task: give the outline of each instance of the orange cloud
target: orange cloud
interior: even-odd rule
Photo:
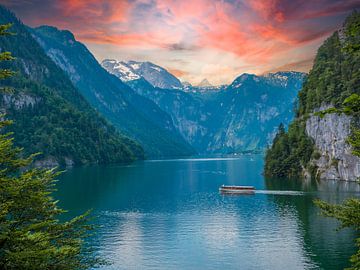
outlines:
[[[119,50],[133,48],[132,55],[136,55],[138,49],[143,51],[157,49],[157,53],[164,52],[174,58],[189,57],[185,60],[189,62],[191,52],[196,53],[202,50],[213,51],[215,56],[220,52],[231,54],[242,64],[253,66],[252,70],[270,69],[275,66],[287,65],[286,61],[293,63],[300,63],[314,53],[307,51],[316,47],[308,44],[320,44],[324,38],[337,28],[348,12],[356,8],[360,8],[360,0],[321,0],[315,1],[291,0],[197,0],[193,1],[175,0],[55,0],[51,1],[35,0],[0,0],[4,4],[14,11],[25,23],[35,26],[42,24],[48,24],[72,31],[79,40],[87,43],[117,47]],[[175,73],[187,72],[181,67],[173,68]],[[292,60],[286,60],[286,56],[290,56]]]
[[[268,70],[264,71],[262,74],[270,73],[271,72],[273,73],[279,71],[287,71],[292,70],[290,71],[308,72],[311,68],[313,64],[314,59],[312,58],[308,58],[310,59],[307,59],[295,62],[288,63],[284,65]]]
[[[190,74],[189,73],[189,72],[179,69],[171,68],[166,68],[168,72],[169,71],[172,74],[177,77],[182,77]]]

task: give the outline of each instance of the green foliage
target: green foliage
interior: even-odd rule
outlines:
[[[360,200],[353,198],[346,200],[342,205],[332,205],[320,200],[316,200],[315,203],[320,208],[323,215],[327,217],[332,217],[338,219],[340,222],[340,228],[350,228],[354,229],[358,233],[360,230]],[[355,270],[360,269],[360,238],[357,238],[356,242],[358,247],[357,253],[351,256],[350,261],[352,264],[351,270]]]
[[[169,115],[159,108],[155,103],[144,97],[135,93],[135,91],[104,69],[86,47],[75,39],[72,33],[56,29],[55,27],[43,26],[33,29],[28,28],[31,34],[35,36],[37,40],[47,54],[51,56],[58,65],[65,71],[79,91],[84,96],[88,102],[120,131],[139,142],[143,147],[148,157],[168,157],[192,155],[196,153],[192,148],[176,130],[172,125],[172,121]]]
[[[351,133],[347,141],[352,147],[352,153],[355,155],[360,157],[360,130],[358,127],[359,124],[356,122],[359,121],[360,107],[360,95],[354,94],[344,100],[343,104],[344,108],[343,109],[344,113],[348,114],[353,116],[355,120],[353,122]]]
[[[360,37],[359,33],[360,15],[358,12],[354,12],[346,21],[344,25],[344,29],[343,33],[335,32],[330,38],[329,37],[319,49],[313,67],[308,76],[299,95],[299,106],[298,117],[306,113],[311,113],[314,109],[319,107],[324,104],[332,104],[336,107],[340,107],[345,99],[353,94],[360,94],[360,54],[358,49],[360,45]]]
[[[15,89],[14,93],[6,95],[12,101],[6,106],[6,110],[8,117],[15,120],[14,124],[7,128],[8,131],[14,132],[17,145],[24,148],[27,155],[33,152],[43,152],[37,157],[40,159],[51,157],[58,161],[61,165],[65,165],[65,158],[71,159],[75,164],[98,163],[109,163],[130,161],[142,155],[142,150],[135,142],[119,135],[114,128],[108,124],[101,118],[89,110],[84,112],[78,110],[68,102],[45,86],[37,84],[21,76],[15,76],[14,78],[7,80],[7,85],[11,85]],[[16,105],[20,100],[29,99],[35,102],[32,104],[20,106]]]
[[[12,133],[4,133],[5,128],[13,122],[4,119],[4,115],[0,115],[0,225],[0,269],[84,269],[97,266],[103,263],[100,259],[93,255],[92,251],[84,246],[84,240],[92,227],[87,224],[88,213],[74,218],[66,222],[59,222],[58,216],[65,211],[57,207],[57,203],[51,196],[55,186],[55,177],[59,174],[52,170],[47,170],[30,167],[31,163],[35,154],[23,159],[21,149],[13,145]],[[0,35],[4,35],[3,31],[8,28],[0,25]],[[8,57],[1,57],[0,61],[12,60]],[[11,76],[9,72],[5,77]]]
[[[354,12],[345,22],[343,31],[336,32],[329,38],[324,43],[319,49],[313,67],[304,83],[303,88],[299,93],[299,107],[297,113],[297,118],[290,126],[288,132],[280,132],[274,142],[271,148],[266,152],[265,174],[268,176],[284,177],[299,176],[304,168],[312,172],[317,171],[313,164],[309,164],[310,159],[319,155],[313,151],[313,142],[308,137],[305,132],[305,121],[312,112],[323,105],[333,104],[333,107],[313,114],[323,118],[326,114],[333,113],[344,113],[354,116],[355,121],[359,117],[360,103],[360,56],[358,48],[360,43],[359,27],[360,23],[360,13]],[[353,146],[353,153],[357,155],[360,153],[360,132],[357,128],[353,127],[353,132],[349,139],[349,143]]]
[[[336,108],[333,107],[329,108],[325,110],[319,111],[313,114],[320,117],[321,118],[323,118],[326,114],[337,113],[341,113],[342,111]]]
[[[352,133],[350,137],[348,139],[349,144],[352,146],[352,153],[357,156],[360,157],[360,129],[353,127],[352,129]]]
[[[13,140],[8,132],[0,135],[0,269],[85,269],[102,264],[101,260],[94,256],[91,249],[85,248],[84,241],[92,227],[87,224],[87,213],[66,222],[59,222],[58,216],[65,211],[57,207],[57,202],[50,196],[54,190],[55,178],[58,174],[53,170],[47,170],[35,168],[29,168],[33,157],[21,158],[21,149],[13,146]],[[11,123],[8,121],[0,121],[1,130]]]
[[[354,14],[347,19],[346,23],[348,26],[346,30],[347,39],[345,44],[344,51],[350,54],[359,54],[360,52],[360,21],[359,17],[355,11]]]
[[[360,111],[360,95],[356,94],[352,94],[352,95],[345,99],[343,103],[343,111],[344,113],[353,115],[359,113]]]
[[[265,175],[268,177],[293,177],[300,176],[303,167],[307,167],[309,161],[313,152],[313,143],[305,133],[304,123],[295,120],[289,127],[288,133],[286,132],[282,124],[279,126],[279,130],[275,138],[271,148],[267,149],[265,159]]]
[[[0,36],[11,35],[12,33],[8,31],[12,24],[3,24],[5,25],[0,25]],[[6,69],[0,69],[0,80],[10,77],[10,76],[14,75],[14,72],[12,70]],[[8,61],[16,59],[10,54],[12,53],[5,51],[0,53],[0,62],[3,61]],[[2,87],[0,90],[2,92],[10,93],[11,91],[10,89],[6,87]]]
[[[17,58],[13,61],[0,61],[0,69],[9,71],[5,74],[5,77],[12,74],[11,70],[17,71],[15,76],[1,81],[0,86],[13,89],[12,93],[0,94],[0,104],[1,110],[6,112],[7,116],[14,121],[14,125],[8,126],[5,131],[14,132],[16,145],[22,147],[27,155],[33,152],[43,152],[35,158],[42,160],[50,160],[61,165],[71,162],[75,164],[129,162],[137,158],[143,158],[143,150],[136,142],[121,135],[103,118],[95,111],[72,84],[67,75],[49,58],[27,30],[25,26],[15,18],[13,14],[4,8],[0,6],[0,23],[11,22],[12,26],[11,30],[17,35],[7,35],[0,39],[0,47],[4,52],[9,51]],[[11,54],[6,53],[1,57],[5,60],[12,60]]]

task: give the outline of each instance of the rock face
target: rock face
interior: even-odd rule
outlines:
[[[67,74],[70,79],[87,101],[122,133],[131,138],[139,142],[144,148],[147,157],[161,157],[182,156],[191,155],[195,153],[191,146],[185,141],[175,128],[169,115],[162,110],[152,101],[139,95],[126,84],[102,68],[88,49],[81,43],[76,40],[71,32],[64,30],[60,30],[54,27],[48,26],[41,26],[34,29],[29,29],[36,40],[42,47],[48,56]],[[107,60],[103,62],[123,80],[125,79],[119,75],[121,74],[127,77],[126,81],[142,78],[135,72],[143,72],[149,75],[153,71],[158,73],[158,68],[149,64],[143,63],[130,62],[126,65],[121,62],[113,60]],[[166,72],[161,69],[160,73]],[[147,68],[151,70],[146,73]]]
[[[320,179],[329,179],[351,181],[356,181],[360,176],[360,158],[351,154],[351,147],[346,141],[351,132],[351,125],[352,117],[344,114],[330,113],[332,114],[326,114],[323,118],[313,115],[306,121],[306,133],[313,139],[318,152],[321,154],[320,158],[316,160],[312,160],[312,163],[317,166],[317,173]]]
[[[196,149],[198,153],[204,154],[213,153],[229,154],[246,151],[263,150],[272,140],[280,123],[286,125],[293,119],[293,109],[297,94],[302,84],[305,74],[296,72],[280,72],[263,76],[259,76],[248,74],[241,75],[230,85],[224,88],[208,89],[193,88],[189,91],[181,91],[173,89],[166,89],[154,88],[145,80],[135,80],[127,82],[138,94],[152,100],[165,112],[170,115],[175,127],[185,140]]]
[[[2,97],[2,101],[3,103],[1,107],[6,108],[10,107],[11,106],[15,106],[13,107],[17,110],[23,109],[22,108],[31,106],[32,107],[41,100],[41,98],[32,96],[33,95],[29,95],[22,93],[21,93],[17,95],[9,94],[3,94]]]

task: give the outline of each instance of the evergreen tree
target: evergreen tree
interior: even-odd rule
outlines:
[[[315,203],[321,210],[323,215],[328,217],[332,217],[338,219],[341,223],[340,228],[346,228],[346,227],[354,229],[358,234],[360,231],[360,200],[356,198],[352,198],[347,200],[343,204],[337,205],[332,205],[320,200],[316,200]],[[352,116],[356,119],[359,119],[360,107],[360,96],[356,94],[352,94],[352,95],[344,100],[343,105],[340,111]],[[348,139],[348,141],[352,147],[352,153],[360,158],[360,129],[353,125],[353,130],[351,135]],[[356,239],[358,250],[354,255],[351,256],[350,261],[353,264],[349,270],[355,270],[360,269],[360,237]]]
[[[313,141],[307,136],[305,128],[308,117],[314,115],[321,117],[329,113],[345,113],[352,116],[353,120],[352,127],[352,132],[348,139],[349,144],[352,146],[354,154],[360,154],[360,132],[359,128],[360,122],[360,23],[360,13],[355,11],[347,18],[341,31],[337,31],[325,41],[323,45],[319,48],[312,68],[299,94],[299,106],[297,112],[297,118],[290,124],[288,132],[280,132],[275,139],[273,144],[266,154],[265,161],[265,175],[271,177],[301,177],[304,169],[310,173],[312,177],[316,178],[317,167],[311,160],[317,160],[321,155],[316,151]],[[333,105],[329,109],[321,111],[316,111],[324,105]]]
[[[332,205],[320,200],[315,201],[315,204],[321,208],[323,216],[332,217],[337,219],[341,222],[340,228],[353,228],[358,234],[360,231],[360,200],[353,198],[349,199],[340,205]],[[353,264],[349,270],[356,270],[360,269],[360,238],[357,238],[356,241],[358,247],[358,251],[353,255],[351,256],[350,261]]]
[[[59,174],[53,170],[48,170],[30,167],[35,154],[23,159],[22,154],[22,149],[13,146],[12,133],[4,133],[4,128],[12,123],[4,118],[4,114],[0,118],[0,172],[0,269],[83,269],[96,266],[102,262],[94,256],[90,249],[84,247],[84,240],[92,228],[87,223],[87,213],[66,222],[60,222],[57,217],[65,211],[57,207],[57,202],[51,197],[55,187],[55,177]],[[0,74],[2,80],[12,75],[12,71],[1,69]],[[9,25],[0,25],[0,35],[8,35]],[[13,59],[9,52],[2,52],[0,56],[1,61]]]

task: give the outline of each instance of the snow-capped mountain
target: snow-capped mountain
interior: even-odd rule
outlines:
[[[110,59],[106,59],[102,61],[101,65],[107,70],[118,77],[124,82],[135,80],[141,78],[141,76],[137,74],[136,73],[134,69],[130,66],[127,65],[127,63]]]
[[[120,78],[124,82],[126,82],[143,78],[149,82],[152,86],[166,89],[182,89],[183,86],[179,80],[165,69],[150,62],[124,61],[119,61],[111,59],[104,59],[101,64],[108,72],[115,75]]]
[[[151,100],[159,106],[162,110],[170,115],[176,128],[183,138],[201,154],[214,153],[233,153],[245,151],[263,150],[272,142],[280,122],[287,126],[294,116],[293,107],[305,76],[305,73],[293,72],[279,72],[260,76],[249,74],[243,74],[236,78],[230,85],[216,86],[208,88],[202,88],[184,83],[184,91],[154,88],[144,80],[134,80],[127,83],[139,94]]]
[[[137,141],[143,146],[145,153],[148,157],[167,157],[189,155],[195,152],[190,145],[186,142],[175,128],[169,115],[162,110],[152,101],[138,94],[125,83],[102,68],[98,62],[88,49],[81,43],[76,40],[73,34],[68,31],[63,31],[51,26],[42,26],[34,29],[28,28],[35,39],[40,45],[48,56],[67,74],[73,84],[88,102],[123,134]],[[132,71],[135,67],[126,68],[126,66],[118,65],[114,62],[108,62],[128,76],[126,77],[134,80],[138,78],[145,80]]]

